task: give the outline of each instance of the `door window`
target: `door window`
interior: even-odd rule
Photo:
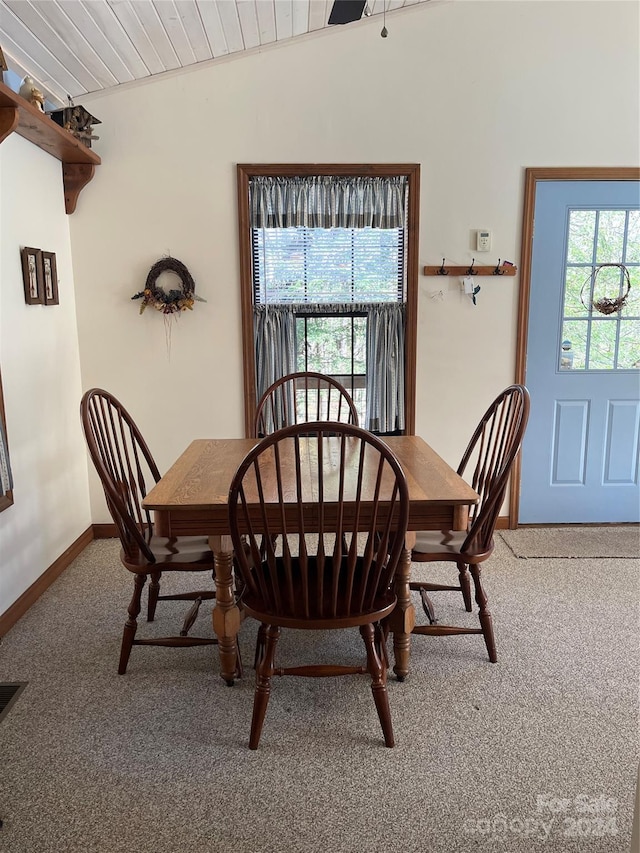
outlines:
[[[640,210],[610,209],[581,209],[569,210],[567,248],[564,281],[562,331],[558,348],[559,357],[558,370],[611,371],[640,369]],[[620,299],[628,289],[629,293],[623,306],[609,314],[600,313],[592,304],[603,299]]]

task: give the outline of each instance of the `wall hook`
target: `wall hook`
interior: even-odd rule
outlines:
[[[466,274],[469,275],[473,276],[474,275],[478,275],[477,270],[474,270],[474,268],[475,258],[474,258],[469,268],[468,269]]]
[[[493,275],[504,275],[505,271],[500,269],[501,261],[501,259],[499,259],[496,267],[493,272]]]
[[[445,269],[444,262],[445,264],[445,258],[443,258],[441,267],[438,269],[437,274],[440,275],[449,275],[449,271]]]

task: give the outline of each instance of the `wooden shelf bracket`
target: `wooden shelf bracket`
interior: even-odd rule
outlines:
[[[0,143],[12,133],[17,128],[19,120],[19,114],[17,108],[9,106],[2,106],[0,109]]]
[[[94,176],[95,166],[101,163],[100,157],[76,138],[68,131],[62,128],[51,119],[0,81],[0,143],[14,131],[62,162],[65,205],[66,213],[71,214],[75,210],[79,193]]]
[[[68,163],[63,163],[63,178],[65,205],[66,213],[70,214],[74,212],[76,207],[78,197],[81,191],[84,187],[94,176],[95,168],[94,164]]]

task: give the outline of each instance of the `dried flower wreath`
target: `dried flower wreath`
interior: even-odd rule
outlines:
[[[594,268],[585,281],[581,289],[580,298],[582,303],[587,310],[595,309],[598,312],[605,315],[609,315],[616,312],[622,308],[626,302],[631,288],[630,278],[628,270],[624,264],[616,263],[603,263]],[[604,268],[617,268],[621,271],[623,280],[623,288],[626,284],[626,289],[615,298],[604,296],[597,298],[595,292],[598,276]],[[587,301],[585,301],[585,290],[588,286]]]
[[[195,282],[185,265],[177,259],[170,257],[159,259],[151,268],[147,277],[144,290],[135,294],[130,298],[134,300],[141,299],[140,315],[149,305],[164,314],[172,314],[188,310],[193,310],[194,301],[207,301],[195,294]],[[157,286],[157,280],[162,272],[171,272],[178,276],[182,285],[180,289],[165,290]]]

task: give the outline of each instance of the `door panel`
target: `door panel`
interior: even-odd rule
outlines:
[[[640,256],[640,184],[636,181],[540,181],[536,187],[527,348],[526,382],[532,397],[531,415],[522,450],[520,523],[640,522],[639,458],[640,424]],[[603,295],[617,297],[623,293],[628,272],[632,289],[623,309],[604,315],[592,306]]]
[[[555,423],[554,438],[552,450],[552,485],[571,485],[584,484],[585,478],[586,443],[589,405],[587,401],[567,401],[557,400],[555,404]]]
[[[640,421],[640,406],[637,401],[610,401],[607,428],[607,439],[605,451],[605,463],[604,482],[612,485],[619,484],[633,485],[636,481],[638,466],[639,425]]]

